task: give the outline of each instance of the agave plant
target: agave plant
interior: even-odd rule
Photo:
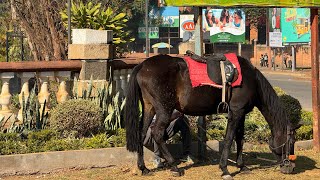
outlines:
[[[14,123],[8,128],[7,132],[23,133],[27,133],[30,131],[45,129],[47,124],[48,116],[48,112],[45,111],[46,102],[45,100],[44,105],[42,109],[40,109],[40,105],[38,99],[37,101],[36,92],[36,83],[26,101],[23,94],[25,93],[22,93],[22,123],[20,124]]]
[[[110,73],[108,83],[106,86],[103,82],[100,87],[96,87],[95,94],[95,96],[91,96],[91,94],[93,86],[93,83],[92,76],[86,89],[82,89],[82,94],[78,95],[78,88],[79,82],[75,77],[74,81],[73,94],[75,99],[79,98],[88,99],[93,101],[99,105],[102,109],[104,121],[105,129],[108,131],[114,131],[120,128],[122,128],[121,116],[124,108],[125,103],[125,99],[123,99],[120,93],[121,92],[114,93],[112,84],[111,67],[109,71]]]

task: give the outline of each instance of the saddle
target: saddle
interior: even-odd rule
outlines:
[[[216,54],[205,57],[199,56],[193,53],[192,51],[188,50],[186,53],[186,55],[190,56],[192,59],[198,62],[205,63],[207,64],[207,72],[210,79],[214,82],[220,85],[223,85],[223,77],[225,77],[226,81],[229,85],[234,82],[237,78],[239,73],[235,65],[227,59],[225,55],[221,54]]]
[[[189,49],[186,53],[186,55],[190,56],[191,58],[192,59],[198,62],[207,64],[207,73],[209,77],[212,81],[222,85],[222,100],[218,106],[217,109],[217,113],[224,112],[228,112],[229,110],[229,106],[227,102],[229,101],[231,94],[231,83],[232,83],[237,80],[239,74],[237,69],[235,65],[227,59],[225,55],[221,54],[216,54],[205,57],[202,57],[195,54],[191,51]],[[228,96],[226,97],[227,92]]]

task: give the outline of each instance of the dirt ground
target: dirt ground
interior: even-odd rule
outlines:
[[[151,180],[157,179],[158,180],[168,180],[179,179],[183,180],[188,179],[221,179],[221,172],[218,165],[219,159],[213,159],[214,157],[219,158],[219,155],[214,153],[209,153],[210,160],[204,163],[198,163],[191,165],[185,164],[181,164],[178,166],[185,169],[185,175],[181,177],[173,177],[169,169],[152,169],[152,164],[146,164],[153,172],[147,176],[141,176],[133,165],[119,166],[104,168],[96,168],[80,170],[69,170],[51,173],[52,174],[41,174],[22,176],[15,176],[3,177],[0,179],[17,180],[37,179],[52,180],[87,180],[91,179],[104,180],[119,179],[123,180],[127,179],[134,180],[142,179]],[[295,151],[298,156],[296,163],[296,168],[294,174],[286,175],[279,172],[279,167],[271,166],[272,162],[273,156],[270,152],[253,151],[245,152],[244,158],[247,166],[251,169],[251,173],[247,174],[239,173],[237,169],[231,161],[229,164],[229,170],[233,175],[235,180],[239,179],[252,180],[269,180],[288,179],[309,180],[313,179],[315,180],[320,178],[320,153],[310,150],[306,150],[304,151]],[[230,159],[235,159],[235,155],[233,153]]]

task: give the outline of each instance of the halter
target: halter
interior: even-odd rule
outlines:
[[[282,173],[288,174],[292,172],[295,166],[296,165],[292,162],[291,162],[289,158],[290,154],[291,143],[292,139],[291,136],[292,134],[289,127],[287,125],[287,139],[284,143],[279,146],[275,147],[272,147],[270,144],[269,147],[270,149],[275,150],[281,148],[283,149],[281,149],[282,163],[280,165],[280,169]],[[284,153],[284,148],[286,144],[288,144],[286,148],[286,151],[284,155],[283,151]]]
[[[281,148],[282,148],[282,157],[283,155],[283,150],[286,144],[288,143],[288,145],[286,149],[287,151],[286,150],[286,155],[289,155],[290,154],[289,150],[290,152],[290,146],[289,146],[290,144],[290,140],[292,140],[291,136],[292,134],[290,130],[288,129],[290,129],[287,125],[287,140],[282,144],[276,147],[272,147],[270,144],[269,147],[270,149],[275,150]]]

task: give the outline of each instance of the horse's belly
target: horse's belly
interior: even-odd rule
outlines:
[[[187,90],[186,91],[181,93],[181,95],[179,99],[180,105],[180,110],[184,113],[190,115],[206,115],[216,113],[216,109],[218,105],[219,102],[221,102],[221,89],[214,88],[210,86],[200,86],[202,87],[198,87]]]

